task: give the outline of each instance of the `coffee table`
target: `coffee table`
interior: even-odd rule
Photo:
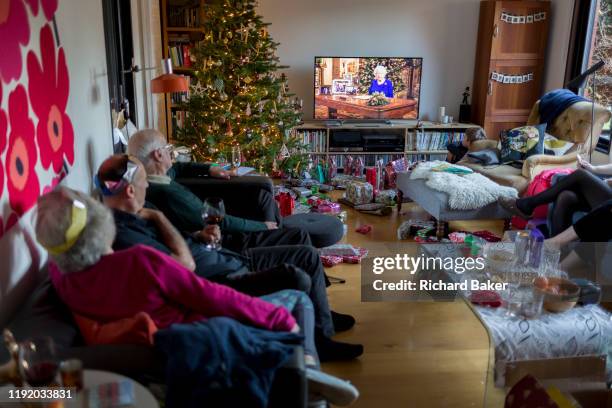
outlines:
[[[402,200],[406,197],[411,199],[419,205],[433,217],[436,221],[437,226],[436,235],[438,239],[442,238],[447,230],[449,221],[470,220],[504,219],[506,223],[505,228],[507,230],[510,214],[496,202],[475,210],[454,210],[449,208],[448,203],[448,197],[445,193],[438,191],[432,189],[426,185],[426,181],[422,179],[410,179],[410,172],[405,172],[397,174],[398,211],[401,211]]]
[[[558,383],[580,378],[580,381],[603,384],[612,380],[612,354],[609,349],[612,339],[612,314],[598,305],[578,306],[563,313],[551,313],[544,311],[538,317],[531,319],[509,315],[504,307],[494,308],[473,305],[468,299],[470,292],[460,292],[456,295],[463,299],[488,333],[491,347],[485,400],[491,399],[503,389],[511,386],[526,373],[531,373],[538,378]],[[464,256],[460,245],[452,244],[429,244],[420,246],[426,256],[443,258]],[[427,279],[441,279],[454,282],[470,279],[487,280],[486,276],[458,274],[451,270],[428,271]]]

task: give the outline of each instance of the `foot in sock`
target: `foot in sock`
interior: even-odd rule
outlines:
[[[338,313],[331,310],[331,315],[335,331],[340,332],[346,331],[352,328],[355,323],[355,319],[351,315]]]
[[[524,204],[519,199],[507,197],[500,197],[497,202],[507,211],[512,214],[520,217],[526,219],[532,218],[532,211],[526,208],[524,208]]]
[[[319,398],[323,398],[328,402],[337,406],[346,406],[352,404],[359,396],[358,390],[350,383],[341,379],[311,368],[306,368],[306,376],[308,383],[308,390],[310,398],[313,403]],[[321,406],[312,404],[312,406]]]
[[[316,346],[320,361],[322,362],[351,360],[360,356],[363,352],[363,346],[360,344],[353,344],[335,341],[330,338],[317,334],[315,337]]]

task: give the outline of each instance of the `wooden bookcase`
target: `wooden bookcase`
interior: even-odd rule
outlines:
[[[550,1],[497,1],[489,0],[480,2],[480,15],[475,70],[473,84],[472,121],[484,128],[489,138],[497,139],[500,131],[524,125],[533,106],[540,96],[543,82],[545,55],[547,44],[550,16]],[[499,73],[503,75],[509,82],[500,81]]]
[[[195,74],[189,59],[189,52],[204,35],[203,23],[205,16],[204,9],[206,0],[160,0],[163,58],[171,58],[173,62],[173,72],[189,76]],[[180,120],[187,113],[179,110],[176,104],[179,98],[186,96],[179,94],[166,94],[165,99],[165,106],[164,113],[166,117],[168,141],[173,140],[173,129],[180,124]]]
[[[324,121],[306,121],[301,125],[293,129],[293,134],[301,139],[307,147],[307,153],[314,159],[320,159],[326,162],[334,155],[339,169],[345,157],[349,155],[355,157],[362,157],[365,166],[372,166],[381,159],[385,162],[404,157],[410,160],[432,160],[436,159],[445,160],[447,154],[446,143],[461,140],[464,136],[466,130],[470,128],[478,128],[478,125],[462,123],[443,124],[432,122],[421,122],[414,120],[392,120],[390,124],[370,124],[366,122],[345,123],[341,125],[330,125]],[[398,135],[403,138],[403,149],[391,151],[366,151],[359,148],[334,149],[330,147],[330,137],[331,133],[340,130],[357,130],[366,134],[369,130],[373,131]]]

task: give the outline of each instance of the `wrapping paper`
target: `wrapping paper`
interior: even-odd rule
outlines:
[[[349,201],[355,205],[365,204],[372,202],[373,198],[373,188],[371,184],[359,181],[349,181],[346,186],[346,197]]]
[[[280,192],[275,198],[277,201],[281,215],[283,217],[287,216],[292,215],[295,205],[295,201],[291,194],[287,192]]]
[[[374,202],[384,204],[390,206],[395,205],[396,201],[396,198],[397,194],[395,190],[381,190],[380,192],[379,190],[377,194]]]

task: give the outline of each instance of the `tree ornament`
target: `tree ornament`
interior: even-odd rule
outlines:
[[[246,76],[243,80],[246,84],[250,84],[252,82],[252,78],[248,76]]]
[[[284,123],[282,120],[278,122],[278,126],[283,126],[284,124]]]
[[[226,131],[225,135],[228,137],[233,137],[234,134],[232,128],[231,123],[228,122]]]
[[[246,116],[250,116],[251,114],[251,108],[250,103],[247,103],[247,105],[245,111]]]
[[[219,78],[216,78],[213,82],[213,86],[215,90],[216,90],[220,93],[222,93],[224,89],[224,83],[223,79]]]
[[[199,82],[195,83],[197,84],[192,85],[190,91],[192,96],[194,96],[201,97],[205,92],[205,87]]]
[[[225,93],[221,93],[220,97],[221,101],[226,101],[228,99],[228,95]]]
[[[222,125],[223,124],[226,122],[226,118],[223,114],[223,116],[220,116],[219,121]]]
[[[284,142],[279,152],[278,157],[281,160],[283,160],[289,157],[290,157],[290,153],[285,143]]]

